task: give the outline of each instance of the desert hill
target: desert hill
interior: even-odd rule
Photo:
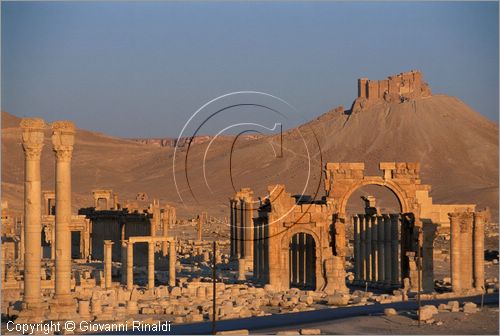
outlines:
[[[381,101],[355,113],[345,112],[341,109],[335,109],[308,123],[285,132],[283,136],[283,158],[275,158],[271,145],[279,144],[278,136],[259,137],[236,141],[232,159],[232,180],[235,188],[250,187],[255,190],[255,196],[264,195],[268,184],[284,183],[290,192],[323,195],[322,170],[325,162],[365,162],[368,174],[378,174],[378,161],[420,161],[422,182],[433,185],[431,195],[437,203],[476,203],[481,207],[490,206],[497,218],[498,200],[498,125],[473,110],[459,99],[443,95],[425,96],[401,103]],[[229,171],[229,153],[233,140],[228,136],[214,142],[205,161],[207,182],[205,182],[202,166],[204,153],[208,142],[194,143],[189,151],[188,164],[189,187],[184,167],[186,148],[179,150],[176,162],[177,184],[184,203],[181,203],[175,187],[172,171],[173,148],[111,137],[98,133],[78,129],[73,159],[73,209],[92,205],[91,190],[95,188],[111,188],[119,194],[121,203],[128,199],[134,199],[137,192],[146,192],[150,198],[157,197],[178,207],[179,216],[193,216],[204,209],[214,216],[228,216],[228,198],[234,194]],[[21,147],[21,135],[18,118],[2,111],[2,194],[13,210],[21,212],[23,197],[23,155]],[[42,190],[54,189],[54,157],[51,151],[50,133],[47,129],[42,162]]]

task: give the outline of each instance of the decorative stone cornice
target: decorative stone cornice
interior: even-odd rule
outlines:
[[[44,133],[45,123],[42,119],[38,118],[23,118],[20,123],[20,126],[22,130],[22,145],[25,155],[25,159],[30,160],[40,160],[41,153],[44,143]]]
[[[72,154],[74,142],[75,127],[73,122],[69,121],[57,121],[52,124],[52,139],[53,149],[55,153],[57,161],[70,161],[72,157]]]

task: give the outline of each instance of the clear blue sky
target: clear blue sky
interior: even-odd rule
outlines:
[[[21,116],[41,116],[47,120],[68,119],[75,121],[78,127],[105,132],[112,135],[133,137],[176,136],[191,113],[212,98],[231,91],[246,90],[264,91],[282,98],[297,107],[303,120],[310,120],[337,105],[350,106],[357,93],[356,78],[381,79],[388,75],[419,68],[435,93],[444,93],[458,97],[489,118],[498,121],[499,98],[498,67],[498,2],[462,3],[345,3],[341,2],[293,3],[191,3],[168,2],[136,3],[2,2],[2,110]]]

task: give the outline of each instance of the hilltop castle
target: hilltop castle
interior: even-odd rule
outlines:
[[[421,71],[412,70],[411,71],[401,73],[396,75],[390,76],[386,79],[382,80],[370,80],[366,78],[362,78],[358,79],[358,96],[353,105],[353,112],[360,111],[374,103],[382,100],[388,102],[404,102],[414,98],[430,96],[431,94],[431,90],[428,84],[423,81]]]

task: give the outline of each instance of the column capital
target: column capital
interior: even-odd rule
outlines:
[[[44,143],[44,135],[45,123],[42,119],[38,118],[23,118],[20,123],[20,126],[22,130],[22,146],[27,160],[40,160],[41,153]]]
[[[52,124],[52,139],[53,149],[56,155],[57,161],[67,161],[71,160],[74,142],[75,127],[73,122],[69,121],[57,121]]]
[[[104,244],[107,245],[112,245],[115,243],[111,240],[104,240]]]

